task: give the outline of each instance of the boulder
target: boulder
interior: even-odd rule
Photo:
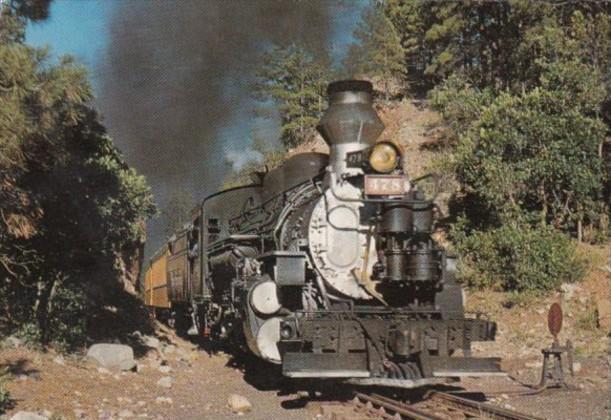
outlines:
[[[10,420],[48,420],[48,417],[39,414],[34,412],[19,411],[10,418]]]
[[[14,336],[10,336],[6,338],[5,338],[3,342],[3,346],[5,347],[12,348],[17,348],[22,346],[24,342],[20,339]]]
[[[102,410],[104,411],[99,412],[98,419],[103,420],[108,420],[113,418],[113,413],[107,410]]]
[[[572,283],[563,283],[560,288],[562,292],[564,295],[565,300],[570,300],[574,297],[575,293],[580,291],[580,287],[576,284]]]
[[[107,369],[103,367],[98,367],[97,369],[98,373],[103,374],[109,374],[111,373],[110,370]]]
[[[228,399],[228,405],[231,410],[235,413],[244,413],[248,412],[252,410],[252,405],[248,399],[240,395],[236,394],[231,394]]]
[[[159,339],[157,338],[152,336],[144,335],[141,339],[142,344],[150,348],[158,350],[161,348],[161,343]]]
[[[539,361],[530,361],[525,363],[525,367],[528,368],[541,368],[542,366],[542,361],[538,360]]]
[[[171,354],[175,352],[176,350],[176,346],[169,344],[171,345],[168,345],[163,348],[163,352],[167,354]]]
[[[581,363],[579,362],[573,362],[573,372],[576,374],[580,372],[582,367]]]
[[[158,380],[157,385],[164,388],[171,388],[174,381],[175,380],[171,377],[167,376],[166,377],[162,377],[162,378]]]
[[[130,418],[134,417],[134,413],[129,410],[125,409],[119,412],[118,415],[119,418]]]
[[[92,360],[93,360],[102,367],[108,369],[131,370],[136,367],[136,363],[134,359],[134,353],[132,348],[126,345],[116,344],[99,343],[90,347],[87,353],[87,357]]]

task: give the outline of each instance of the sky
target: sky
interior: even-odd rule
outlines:
[[[247,93],[243,85],[234,86],[217,73],[188,71],[209,68],[200,60],[227,61],[223,48],[232,48],[231,39],[217,38],[206,29],[233,32],[234,36],[284,37],[301,33],[304,38],[316,39],[316,23],[300,17],[307,12],[318,24],[325,23],[325,14],[331,10],[329,44],[332,59],[338,62],[342,59],[364,7],[370,4],[370,0],[314,0],[321,3],[296,3],[296,7],[283,0],[228,0],[227,8],[220,0],[53,0],[49,18],[39,23],[30,23],[26,32],[26,41],[33,46],[49,46],[52,59],[69,53],[88,69],[96,98],[94,104],[100,112],[105,126],[130,165],[146,176],[161,210],[169,203],[174,192],[180,190],[187,192],[197,201],[218,189],[222,181],[221,171],[210,169],[216,165],[223,167],[223,161],[231,162],[235,170],[258,155],[250,148],[253,129],[266,136],[268,144],[276,144],[279,131],[277,122],[253,120],[249,101],[241,101],[219,125],[216,105],[231,104],[226,98],[243,98]],[[270,25],[280,27],[288,22],[301,28],[286,28],[290,33],[279,33],[273,29],[232,29],[250,20],[250,12],[261,14],[259,26]],[[149,238],[154,248],[162,239],[162,220],[154,219],[148,224]],[[227,88],[222,94],[212,92],[217,79]],[[188,89],[206,89],[203,95],[191,94]],[[282,11],[278,16],[268,13],[269,7]],[[212,106],[206,103],[211,94],[214,99]],[[224,154],[219,160],[206,157]],[[189,34],[181,33],[187,25]],[[155,106],[155,100],[161,101],[161,106]],[[214,74],[208,81],[206,74]],[[171,112],[166,110],[171,102]]]
[[[112,13],[116,10],[120,3],[134,0],[55,0],[51,5],[49,19],[41,22],[29,23],[26,35],[27,42],[35,46],[50,46],[52,56],[56,57],[67,54],[74,56],[89,69],[91,81],[97,96],[104,95],[100,92],[101,62],[106,57],[109,46]],[[337,37],[333,40],[332,54],[338,61],[342,58],[347,46],[352,40],[352,31],[359,17],[356,13],[348,13],[337,17],[338,31]],[[353,3],[365,7],[369,0],[338,0],[338,2]],[[173,1],[179,4],[181,0],[166,0]],[[237,1],[258,1],[256,0],[233,0]],[[202,4],[207,0],[201,0]]]
[[[103,57],[108,44],[109,36],[109,24],[112,10],[120,0],[56,0],[51,6],[49,19],[38,23],[30,23],[27,29],[26,36],[27,43],[37,46],[49,46],[53,57],[69,54],[74,56],[89,69],[94,87],[97,91],[98,85],[98,76],[95,71],[99,62]]]

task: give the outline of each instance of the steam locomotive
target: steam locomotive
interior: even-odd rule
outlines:
[[[372,84],[362,80],[335,81],[328,86],[329,105],[317,128],[330,147],[330,154],[306,153],[293,156],[278,168],[261,175],[258,183],[222,191],[205,198],[194,212],[192,222],[179,231],[153,257],[145,274],[144,300],[147,305],[170,314],[170,321],[179,329],[244,347],[266,361],[281,365],[283,375],[290,378],[334,378],[358,384],[409,388],[452,380],[459,377],[501,374],[498,358],[471,358],[472,341],[494,340],[496,324],[480,316],[469,316],[465,313],[462,289],[455,279],[456,263],[432,238],[435,205],[403,171],[401,151],[393,142],[376,142],[384,127],[372,105]]]

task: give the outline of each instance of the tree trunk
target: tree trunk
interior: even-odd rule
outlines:
[[[42,344],[48,344],[50,339],[49,334],[49,316],[52,309],[53,299],[55,296],[60,282],[58,277],[53,277],[50,283],[46,283],[40,279],[37,284],[38,287],[37,298],[33,308],[41,334],[41,338]]]
[[[385,69],[384,73],[385,75],[384,80],[385,100],[387,103],[389,98],[388,87],[389,72],[388,69],[388,53],[386,50],[384,53]]]
[[[300,122],[300,142],[304,142],[304,103],[303,98],[304,84],[303,77],[302,75],[300,86],[300,111],[301,115]]]
[[[548,207],[547,196],[545,191],[545,187],[544,183],[541,183],[539,189],[540,198],[542,203],[541,218],[541,226],[545,226],[547,219],[548,211]]]

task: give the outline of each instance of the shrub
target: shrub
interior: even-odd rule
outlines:
[[[5,382],[8,380],[9,375],[8,371],[5,369],[0,371],[0,414],[4,413],[6,409],[10,408],[11,404],[12,404],[12,400],[8,391],[4,387]]]
[[[581,315],[577,317],[575,325],[578,329],[582,330],[593,331],[597,329],[599,325],[598,322],[598,315],[597,308],[591,300],[588,300],[585,311]]]
[[[489,105],[494,99],[494,95],[490,89],[486,89],[480,90],[474,87],[464,76],[452,75],[434,89],[429,92],[429,96],[431,107],[441,113],[448,126],[451,130],[451,134],[455,136],[467,130],[473,122],[478,119],[483,109]]]
[[[503,93],[489,106],[483,110],[478,120],[462,135],[453,155],[454,171],[464,191],[473,195],[472,206],[484,207],[492,214],[501,214],[518,210],[525,214],[536,215],[539,220],[566,231],[575,232],[579,221],[589,224],[597,224],[604,213],[600,197],[606,181],[602,161],[599,156],[599,147],[605,137],[606,128],[602,121],[584,115],[573,109],[573,105],[565,100],[563,93],[536,89],[523,95],[516,96]]]
[[[0,329],[3,333],[20,335],[30,344],[55,344],[63,350],[79,347],[83,341],[84,323],[88,312],[84,310],[85,294],[99,305],[107,303],[114,291],[122,291],[122,264],[137,252],[144,240],[146,220],[155,213],[153,198],[145,179],[130,168],[107,134],[92,103],[93,94],[84,68],[67,56],[52,62],[46,50],[31,47],[24,43],[25,22],[13,16],[12,7],[0,5],[0,102],[0,278]]]
[[[42,333],[40,328],[36,322],[32,321],[30,322],[26,322],[19,326],[19,328],[15,331],[15,335],[22,340],[28,346],[35,348],[39,347],[42,340]]]
[[[467,285],[477,287],[491,287],[507,291],[528,292],[549,291],[558,288],[562,282],[574,282],[584,275],[584,263],[576,254],[575,245],[569,237],[549,226],[539,226],[533,227],[521,222],[507,222],[500,227],[485,231],[465,232],[463,220],[452,227],[451,235],[458,252],[463,256],[460,267],[460,275]]]
[[[70,352],[79,349],[85,345],[86,333],[86,298],[84,292],[77,287],[68,285],[59,288],[53,302],[53,308],[50,314],[49,326],[48,331],[50,341],[57,350],[64,352]]]

